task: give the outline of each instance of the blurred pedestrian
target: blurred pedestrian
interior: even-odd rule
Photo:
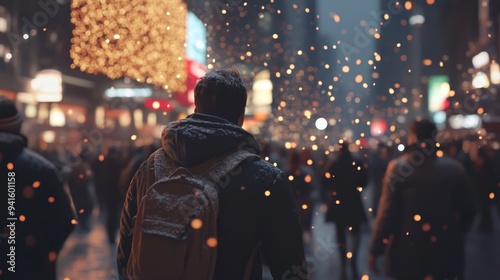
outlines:
[[[285,147],[281,143],[273,142],[272,142],[268,144],[270,149],[269,152],[269,159],[268,161],[274,164],[282,171],[286,169],[287,159],[287,151]]]
[[[242,79],[236,70],[216,70],[208,73],[198,81],[194,91],[195,97],[195,113],[182,120],[167,124],[162,134],[162,149],[158,150],[143,163],[131,181],[122,213],[120,231],[120,243],[118,251],[118,267],[121,279],[126,279],[127,274],[138,272],[153,273],[164,270],[167,265],[177,264],[180,269],[188,267],[180,273],[202,274],[187,279],[262,279],[262,266],[259,251],[264,255],[274,279],[307,279],[307,264],[305,260],[301,229],[292,192],[285,174],[269,163],[257,156],[260,151],[257,143],[253,136],[242,128],[247,97],[247,93]],[[143,242],[135,240],[137,231],[134,223],[139,203],[148,189],[157,178],[155,174],[168,177],[178,166],[193,170],[197,166],[205,171],[214,167],[213,160],[236,154],[256,155],[242,161],[232,158],[225,163],[230,166],[235,163],[239,163],[235,169],[226,174],[226,178],[217,182],[224,185],[218,189],[218,215],[216,221],[217,236],[204,246],[204,253],[193,255],[183,252],[184,258],[172,258],[167,263],[162,255],[172,252],[159,252],[148,264],[160,259],[156,267],[147,271],[139,269],[140,262],[130,258],[134,251],[131,245]],[[206,239],[186,229],[178,242],[196,242],[189,238],[197,235],[203,245]],[[171,274],[165,275],[156,275],[153,279],[181,279]],[[173,236],[168,226],[161,230],[154,231],[166,236]],[[207,254],[212,254],[209,249],[216,245],[216,259],[209,258],[207,266]],[[192,220],[180,224],[181,228],[190,229]],[[176,200],[179,208],[192,207]],[[210,229],[212,224],[203,222],[203,229]],[[197,267],[188,269],[192,261]],[[213,264],[214,274],[210,273]],[[135,248],[144,248],[141,244]],[[178,220],[170,217],[169,220]]]
[[[0,240],[0,248],[3,255],[0,267],[0,275],[5,279],[31,279],[56,280],[56,263],[58,254],[66,239],[73,229],[75,221],[74,212],[68,195],[54,166],[40,155],[26,148],[27,144],[26,138],[20,134],[20,130],[23,118],[12,102],[0,95],[0,180],[4,189],[5,199],[2,203],[5,207],[0,213],[2,223],[0,232],[5,233]]]
[[[349,143],[343,142],[338,153],[338,157],[329,167],[325,186],[328,190],[327,195],[327,199],[328,209],[326,213],[326,222],[335,222],[336,230],[336,235],[339,246],[341,263],[341,278],[345,279],[347,275],[346,269],[348,260],[346,233],[349,232],[352,240],[352,247],[350,251],[351,270],[354,278],[358,279],[357,259],[360,240],[360,226],[367,221],[367,219],[361,197],[361,190],[366,187],[368,179],[367,172],[362,163],[354,158],[349,149]]]
[[[479,227],[480,231],[485,232],[490,232],[493,230],[492,209],[491,210],[493,204],[497,187],[497,180],[494,168],[493,159],[488,154],[486,148],[482,147],[478,149],[473,164],[472,180],[475,185],[478,197],[480,218]]]
[[[135,149],[135,150],[125,166],[120,173],[119,186],[119,190],[121,197],[125,198],[128,188],[133,177],[143,162],[148,159],[149,156],[157,150],[157,147],[153,144],[143,146]]]
[[[295,149],[288,152],[288,162],[286,170],[286,174],[291,183],[292,188],[295,198],[296,207],[299,214],[299,219],[304,230],[309,234],[311,230],[312,220],[312,215],[314,208],[314,204],[311,198],[311,193],[313,189],[312,180],[312,170],[308,169],[306,165],[302,164],[301,159],[301,154]]]
[[[122,170],[123,162],[122,156],[120,150],[116,147],[110,147],[107,154],[103,162],[103,167],[105,174],[104,178],[103,193],[104,197],[103,201],[106,206],[107,211],[104,214],[104,218],[108,240],[109,244],[115,244],[117,231],[119,227],[120,214],[122,209],[125,197],[120,190],[119,179],[120,181],[120,174]]]
[[[320,173],[322,173],[320,166],[323,167],[321,160],[317,160],[317,155],[313,154],[310,149],[302,148],[300,151],[300,166],[308,176],[306,176],[305,180],[308,181],[310,180],[311,188],[310,196],[312,200],[313,205],[314,205],[322,200],[321,195],[321,183],[319,178],[321,177]],[[319,154],[324,154],[323,152]]]
[[[105,202],[106,190],[106,175],[107,177],[105,166],[104,167],[105,153],[100,146],[98,148],[98,153],[91,157],[90,163],[93,175],[93,182],[95,190],[96,195],[97,205],[99,208],[99,216],[104,219],[107,211],[107,207]]]
[[[474,169],[473,163],[470,157],[469,153],[466,153],[463,148],[463,141],[461,140],[453,140],[452,142],[447,145],[445,145],[445,154],[451,158],[456,160],[460,162],[463,166],[466,172],[471,177]]]
[[[88,233],[92,228],[92,212],[95,206],[94,199],[92,172],[88,159],[89,153],[84,147],[77,155],[71,150],[67,150],[66,160],[67,160],[71,168],[71,173],[69,174],[68,183],[69,188],[77,214],[78,220],[78,230],[84,233]]]
[[[493,168],[495,173],[496,181],[496,187],[495,189],[493,202],[497,211],[500,217],[500,150],[490,147],[493,155],[492,154],[493,162]]]
[[[404,155],[390,162],[385,177],[380,206],[372,233],[370,246],[369,267],[377,273],[376,257],[383,254],[387,245],[386,266],[385,272],[388,276],[398,279],[464,279],[464,234],[471,226],[475,212],[474,196],[465,171],[460,163],[448,157],[437,157],[435,151],[436,147],[435,136],[437,130],[435,124],[426,120],[412,122],[410,129],[407,148]]]
[[[373,216],[376,216],[378,209],[378,205],[382,191],[383,179],[385,173],[389,162],[389,151],[387,146],[382,143],[378,143],[377,150],[373,153],[371,162],[369,168],[369,172],[372,189],[372,212]]]

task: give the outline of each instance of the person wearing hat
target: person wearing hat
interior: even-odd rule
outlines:
[[[20,134],[23,117],[12,102],[0,95],[0,184],[3,209],[0,212],[1,226],[0,247],[2,255],[7,257],[7,261],[2,261],[0,265],[0,277],[7,279],[31,279],[56,280],[56,260],[65,240],[72,231],[76,222],[74,212],[71,201],[53,164],[34,152],[28,149],[26,137]]]

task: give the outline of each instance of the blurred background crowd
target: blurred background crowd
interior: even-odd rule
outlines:
[[[350,244],[329,253],[340,258],[339,263],[330,263],[328,267],[342,267],[346,265],[347,259],[359,272],[369,274],[363,261],[368,245],[366,240],[378,209],[385,171],[389,162],[405,152],[405,145],[389,146],[381,141],[370,141],[375,145],[359,146],[342,139],[334,147],[332,152],[320,152],[309,149],[287,148],[283,143],[273,142],[261,142],[262,157],[283,171],[287,176],[294,193],[300,220],[304,230],[304,238],[308,259],[313,256],[318,240],[330,234],[335,237],[335,244]],[[159,145],[152,144],[136,148],[122,149],[111,147],[106,150],[93,150],[83,149],[79,154],[59,153],[55,150],[40,152],[53,162],[62,162],[65,157],[71,164],[61,165],[59,170],[63,176],[72,196],[78,215],[79,223],[75,234],[85,245],[85,237],[96,233],[90,233],[97,228],[111,248],[116,248],[120,212],[122,208],[129,182],[140,165]],[[439,157],[448,156],[460,162],[464,167],[476,196],[470,198],[478,203],[478,212],[473,231],[493,238],[500,227],[500,153],[499,148],[485,142],[472,141],[464,139],[455,139],[451,141],[438,141],[435,153]],[[114,257],[115,252],[111,249],[107,258],[109,275],[113,275]],[[330,222],[334,223],[334,233],[324,228]],[[327,279],[320,273],[313,279]],[[85,258],[86,254],[79,256],[74,252],[76,259]],[[493,251],[498,241],[491,243]],[[68,262],[63,255],[61,262]],[[488,250],[479,253],[489,255]]]

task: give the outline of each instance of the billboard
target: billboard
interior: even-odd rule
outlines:
[[[449,95],[450,89],[449,81],[449,77],[445,75],[440,75],[436,76],[432,76],[429,78],[428,87],[429,98],[428,107],[429,112],[433,113],[445,110],[446,105],[446,101]]]
[[[192,12],[188,12],[187,16],[186,49],[186,56],[188,60],[191,60],[203,65],[207,64],[206,63],[207,47],[206,29],[202,21]]]
[[[183,105],[186,106],[193,106],[194,102],[194,88],[199,78],[201,78],[206,72],[207,41],[206,34],[206,28],[202,21],[192,12],[188,12],[187,16],[186,47],[186,66],[187,70],[186,91],[175,95],[175,99]]]

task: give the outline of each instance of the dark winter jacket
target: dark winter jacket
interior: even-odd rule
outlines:
[[[265,161],[260,159],[252,161],[245,161],[240,164],[241,172],[231,176],[225,187],[219,189],[219,212],[217,228],[218,240],[215,280],[243,280],[245,268],[255,248],[259,246],[264,257],[271,270],[274,279],[306,279],[307,275],[302,240],[302,230],[299,223],[292,192],[283,173]],[[239,127],[225,120],[210,115],[194,114],[183,120],[168,124],[162,134],[163,150],[167,155],[181,165],[189,168],[236,150],[246,150],[258,155],[259,149],[255,140],[250,134]],[[126,266],[132,240],[133,218],[136,214],[138,202],[149,186],[146,164],[143,164],[133,178],[129,188],[121,219],[120,234],[121,239],[118,251],[118,267],[121,279],[125,279]],[[253,264],[252,279],[262,279],[262,265],[258,255]]]
[[[24,136],[10,132],[0,132],[0,181],[2,185],[2,203],[5,207],[0,213],[2,236],[0,244],[2,254],[15,253],[14,258],[8,257],[15,261],[15,274],[7,270],[12,265],[5,261],[5,254],[2,258],[0,268],[5,279],[29,279],[56,280],[56,257],[74,226],[72,221],[75,217],[67,192],[63,189],[62,178],[59,178],[53,165],[39,155],[25,148],[27,140]],[[9,239],[8,236],[15,236],[15,239]],[[8,211],[7,206],[13,206]],[[12,222],[15,227],[9,227]],[[18,220],[9,220],[16,217]],[[8,202],[8,197],[13,199]]]
[[[349,151],[343,151],[339,157],[331,165],[328,170],[330,178],[325,180],[325,186],[328,191],[326,200],[328,204],[328,209],[325,217],[327,222],[333,222],[350,226],[356,226],[366,221],[366,216],[361,196],[360,190],[366,187],[368,179],[366,170],[361,162],[355,160]]]
[[[386,273],[390,276],[400,279],[423,279],[430,275],[434,279],[463,279],[464,257],[464,234],[471,224],[475,213],[475,205],[474,196],[465,171],[459,162],[446,157],[439,158],[416,148],[401,157],[390,162],[386,173],[380,205],[371,237],[370,253],[375,256],[383,254],[387,243],[386,262]]]

